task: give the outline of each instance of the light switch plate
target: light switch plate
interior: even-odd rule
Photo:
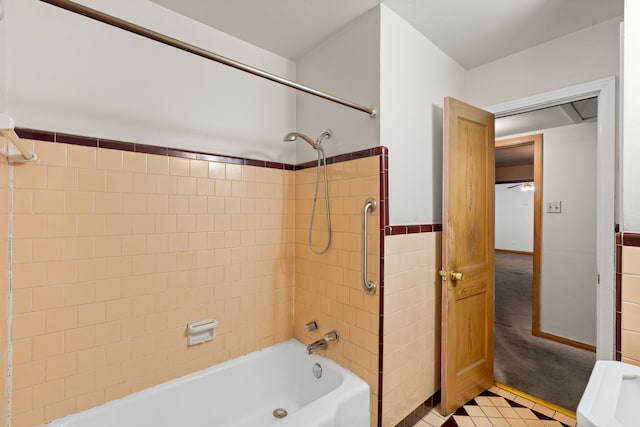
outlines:
[[[546,212],[549,213],[561,213],[561,201],[549,201],[551,202],[547,202]]]

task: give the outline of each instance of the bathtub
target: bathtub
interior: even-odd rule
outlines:
[[[329,359],[316,355],[307,355],[305,346],[296,340],[292,339],[268,348],[159,385],[85,411],[46,423],[48,427],[259,427],[265,426],[290,427],[370,427],[369,386],[360,378]],[[288,415],[278,419],[274,414],[284,415],[283,408]]]

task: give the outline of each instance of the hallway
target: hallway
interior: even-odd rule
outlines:
[[[531,335],[531,309],[532,255],[496,251],[495,260],[495,334],[494,377],[496,382],[501,383],[561,407],[575,412],[595,361],[595,353],[561,344]],[[571,308],[567,307],[567,316]]]

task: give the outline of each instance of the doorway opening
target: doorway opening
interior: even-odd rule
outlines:
[[[485,108],[499,118],[560,105],[597,96],[596,153],[596,182],[592,189],[596,199],[596,243],[595,271],[597,283],[596,298],[596,356],[598,360],[613,360],[615,355],[615,235],[616,181],[616,77],[609,77],[603,79],[576,85]]]
[[[535,134],[498,140],[495,142],[496,150],[496,250],[530,253],[531,257],[531,269],[532,279],[530,291],[531,299],[531,330],[534,335],[540,335],[540,268],[542,248],[542,235],[541,231],[543,182],[543,134]],[[504,255],[501,259],[507,259]]]
[[[545,189],[550,194],[559,196],[557,178],[553,173],[555,159],[549,162],[548,186],[543,179],[543,132],[549,134],[549,143],[557,145],[549,148],[548,153],[556,157],[564,154],[558,147],[569,142],[565,138],[575,132],[584,135],[583,126],[595,130],[595,122],[584,126],[577,125],[583,120],[571,119],[572,123],[556,122],[560,126],[568,126],[558,137],[558,129],[545,129],[542,133],[497,140],[496,147],[495,229],[496,233],[495,277],[495,365],[494,377],[497,382],[575,412],[595,360],[595,353],[584,350],[587,345],[566,337],[546,332],[541,327],[541,290],[541,269],[543,230],[543,196]],[[572,290],[554,270],[547,268],[544,286],[557,288],[556,293],[564,293],[563,287]],[[575,199],[565,199],[567,220],[573,222],[577,203]],[[591,285],[579,283],[592,292],[591,301],[595,302],[595,273]],[[536,123],[535,118],[530,118],[530,125],[542,130],[546,123]],[[543,323],[554,332],[563,331],[547,320]],[[590,230],[585,230],[595,243],[595,223]],[[552,243],[545,247],[549,251],[556,249]],[[547,305],[542,314],[549,316],[548,300]],[[574,306],[563,309],[563,314],[569,313]],[[545,373],[545,381],[540,381],[540,373]],[[588,310],[595,316],[595,305]],[[556,261],[547,258],[547,262],[550,266]],[[584,349],[578,350],[566,346],[567,344]],[[595,321],[591,333],[595,337]],[[592,165],[586,173],[595,170]],[[554,238],[547,238],[549,244]],[[528,121],[520,117],[524,124]],[[595,259],[595,249],[591,254]],[[577,313],[576,318],[583,314]]]

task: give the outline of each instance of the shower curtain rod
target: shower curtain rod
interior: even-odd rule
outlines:
[[[68,0],[39,0],[41,1],[104,23],[161,43],[234,68],[310,94],[366,113],[372,118],[376,117],[377,112],[375,108],[363,106],[353,102],[334,96],[300,84],[248,65],[198,47],[135,24]]]

